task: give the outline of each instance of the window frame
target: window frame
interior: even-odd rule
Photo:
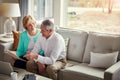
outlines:
[[[54,7],[53,3],[54,5],[54,0],[30,0],[29,3],[28,15],[29,13],[31,15],[38,21],[45,19],[49,19],[53,18],[54,13],[53,9],[54,11],[53,7],[54,9],[53,5]],[[39,6],[34,6],[37,5]],[[36,2],[35,3],[35,1],[36,1]],[[38,5],[38,3],[39,3],[39,4]],[[50,4],[49,5],[49,3],[50,3]],[[34,11],[33,12],[33,10],[34,10]],[[35,13],[35,11],[36,11],[36,12]],[[40,15],[39,16],[39,14],[40,14]]]

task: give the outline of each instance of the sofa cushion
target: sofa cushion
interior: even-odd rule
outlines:
[[[6,53],[5,53],[3,57],[3,61],[8,62],[13,66],[15,61],[11,56]]]
[[[62,77],[63,79],[64,80],[103,80],[104,78],[104,73],[105,69],[101,69],[90,67],[89,68],[88,64],[80,63],[82,64],[71,66],[73,67],[68,67],[65,69],[60,71],[59,77]],[[70,76],[71,75],[73,76]]]
[[[90,32],[88,38],[86,46],[84,55],[83,60],[83,62],[85,62],[89,63],[90,61],[90,52],[104,53],[107,52],[120,51],[120,35],[110,34],[100,33]],[[119,56],[118,59],[119,61],[120,59],[120,55],[117,56]]]
[[[1,74],[0,75],[0,80],[10,80],[10,76],[9,75]]]
[[[70,60],[77,61],[78,62],[82,62],[83,55],[84,51],[87,38],[87,32],[74,30],[66,29],[59,29],[57,32],[61,34],[64,38],[70,38],[69,44],[68,47],[68,54],[67,58]]]
[[[14,71],[18,72],[18,80],[22,80],[25,75],[27,72],[27,71],[23,69],[17,68],[14,67]],[[11,79],[10,75],[0,74],[0,80],[11,80]]]
[[[68,48],[70,39],[68,38],[66,38],[64,39],[65,43],[66,51],[66,55],[68,55]]]
[[[117,50],[116,52],[108,53],[105,54],[101,53],[97,53],[91,52],[90,55],[91,53],[90,58],[90,62],[89,66],[103,68],[107,68],[111,66],[117,62],[118,53],[119,53]]]

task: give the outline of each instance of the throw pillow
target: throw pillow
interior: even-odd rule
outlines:
[[[90,62],[89,66],[103,68],[107,68],[111,66],[117,62],[118,53],[119,53],[117,50],[116,52],[108,53],[102,54],[104,53],[97,53],[91,52],[90,55],[91,53]]]
[[[16,31],[12,31],[13,35],[14,43],[13,41],[13,46],[12,50],[16,51],[18,46],[20,34],[20,32]]]

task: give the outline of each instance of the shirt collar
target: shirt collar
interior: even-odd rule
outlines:
[[[55,32],[55,30],[51,35],[47,40],[49,40],[54,36]]]

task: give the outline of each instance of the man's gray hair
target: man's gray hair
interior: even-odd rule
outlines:
[[[55,26],[54,26],[53,22],[47,19],[48,20],[44,20],[42,23],[42,24],[48,31],[50,29],[55,30]]]

